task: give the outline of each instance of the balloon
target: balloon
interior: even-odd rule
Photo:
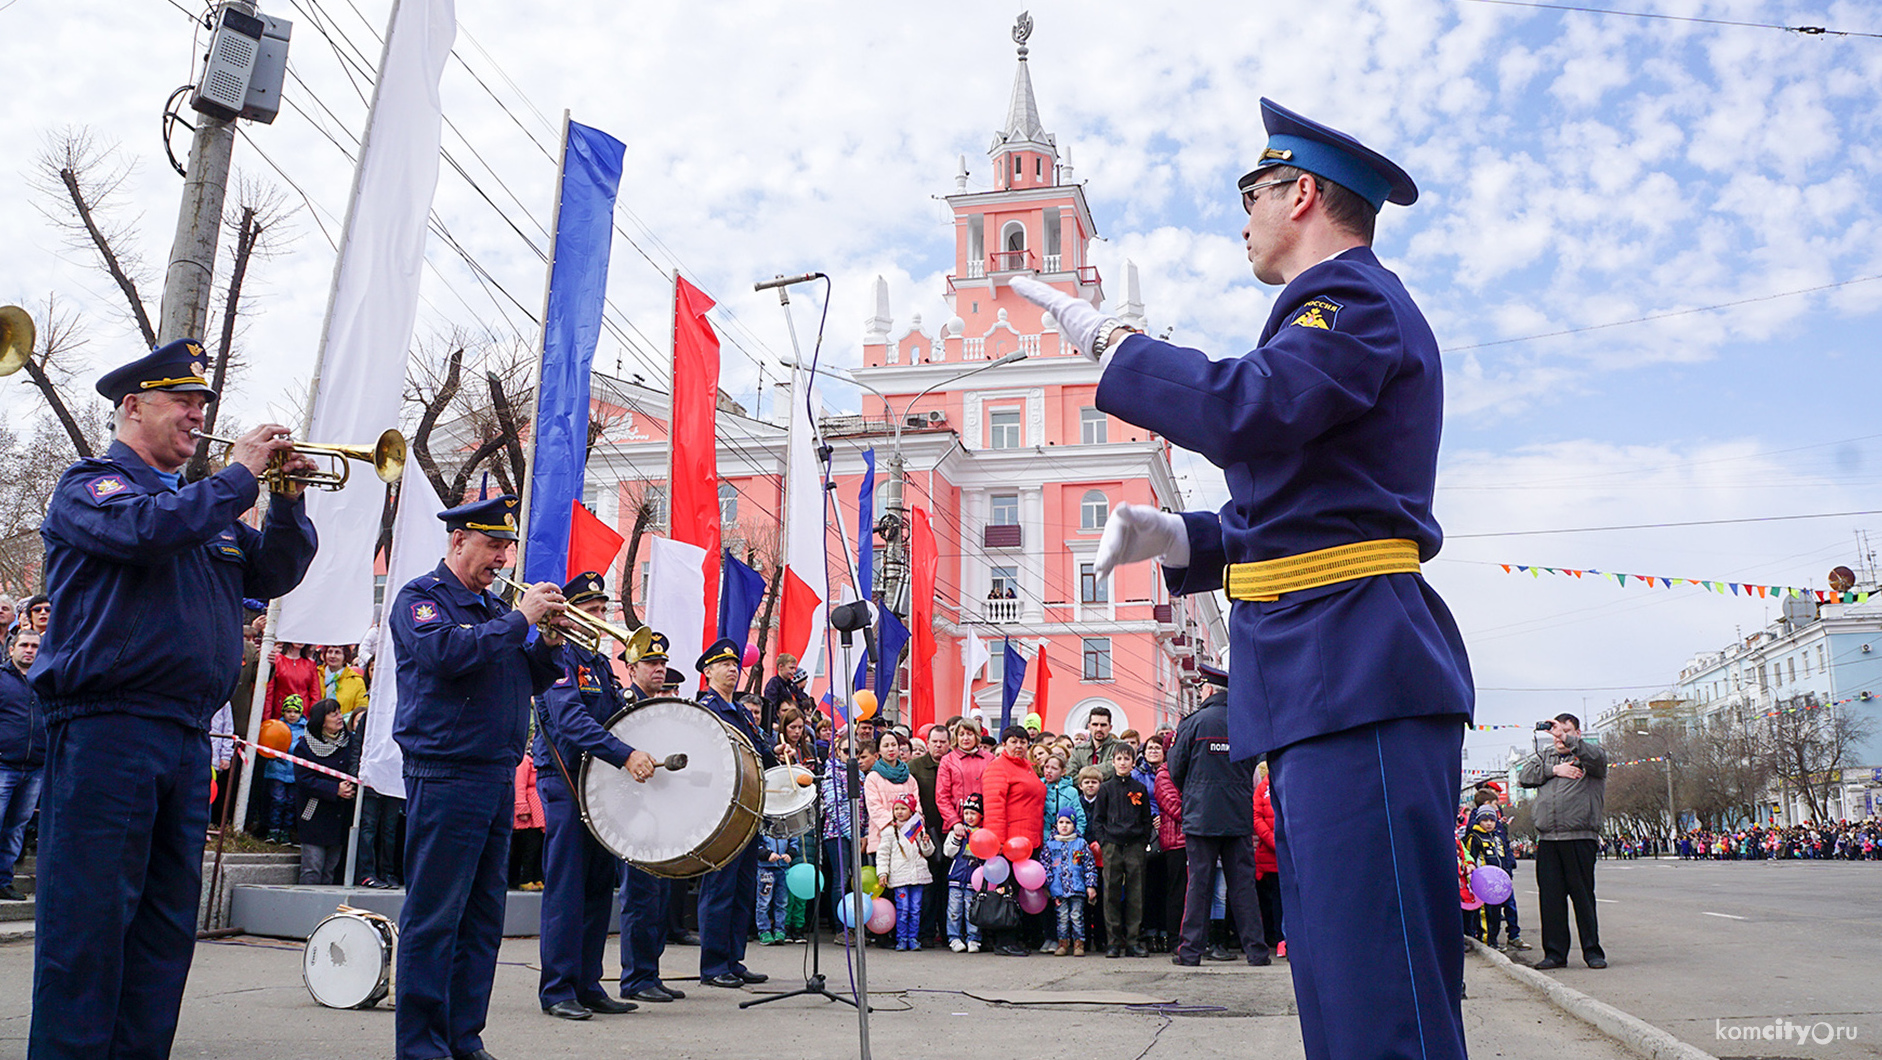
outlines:
[[[1470,887],[1474,894],[1485,904],[1498,905],[1508,901],[1513,891],[1513,884],[1507,872],[1499,866],[1486,865],[1474,869],[1470,874]]]
[[[759,655],[756,645],[747,645],[743,653],[741,662],[743,667],[748,668],[759,662]]]
[[[1480,900],[1472,897],[1467,899],[1460,899],[1460,903],[1463,910],[1468,911],[1474,911],[1482,908],[1484,903]]]
[[[1009,837],[1004,845],[1003,852],[1008,861],[1016,864],[1029,859],[1033,851],[1033,842],[1027,835],[1014,835]]]
[[[858,889],[864,893],[873,896],[879,892],[880,886],[876,867],[872,865],[864,865],[858,877]]]
[[[842,901],[838,902],[838,918],[844,928],[854,928],[855,903],[853,895],[845,895]]]
[[[972,891],[981,891],[987,888],[984,878],[982,867],[977,867],[971,872],[969,884]]]
[[[885,934],[894,928],[896,921],[896,913],[894,905],[889,899],[878,897],[873,900],[873,911],[865,923],[866,929],[877,934]]]
[[[867,689],[859,689],[852,696],[856,710],[855,717],[860,720],[872,717],[878,708],[878,700],[875,693]]]
[[[267,758],[275,757],[272,751],[287,752],[291,746],[292,736],[291,731],[285,722],[277,718],[264,721],[260,735],[260,755]]]
[[[1005,883],[1011,874],[1011,867],[1009,862],[1003,857],[996,855],[986,861],[982,867],[984,880],[989,884],[996,887]]]
[[[1018,903],[1022,910],[1029,914],[1037,914],[1045,909],[1049,901],[1049,897],[1045,891],[1039,890],[1022,890],[1018,897]]]
[[[1047,873],[1043,865],[1031,858],[1027,858],[1012,866],[1013,877],[1024,890],[1039,890],[1047,883]]]
[[[983,827],[974,830],[970,835],[968,844],[970,852],[974,857],[984,860],[991,858],[998,854],[1000,849],[1000,841],[997,835],[990,830]]]
[[[807,862],[791,866],[785,873],[787,887],[791,894],[800,899],[808,901],[814,897],[822,888],[823,883],[821,873]]]

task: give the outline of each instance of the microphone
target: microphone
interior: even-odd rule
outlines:
[[[811,272],[790,276],[778,276],[772,279],[754,284],[754,291],[760,291],[788,286],[812,281],[818,279],[827,279],[826,274],[819,272]]]

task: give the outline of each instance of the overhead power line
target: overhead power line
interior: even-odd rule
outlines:
[[[1857,511],[1690,521],[1684,521],[1534,530],[1447,534],[1445,539],[1452,540],[1612,531],[1654,529],[1755,523],[1863,516],[1882,514],[1882,509]]]
[[[1820,26],[1792,26],[1780,24],[1657,13],[1595,8],[1583,6],[1537,2],[1533,0],[1467,0],[1467,2],[1581,13],[1748,28],[1770,29],[1810,36],[1822,36],[1882,38],[1882,33],[1857,31],[1836,30]]]

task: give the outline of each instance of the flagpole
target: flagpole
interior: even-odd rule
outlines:
[[[555,194],[545,275],[543,303],[535,369],[530,421],[531,442],[526,453],[521,485],[519,525],[522,529],[517,545],[514,567],[517,582],[527,582],[524,563],[529,536],[532,495],[532,479],[540,433],[536,428],[539,420],[543,387],[543,370],[549,321],[549,302],[554,275],[565,169],[569,138],[570,110],[565,107],[561,128],[561,144],[555,181]]]

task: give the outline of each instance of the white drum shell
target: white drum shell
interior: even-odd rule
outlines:
[[[325,1007],[347,1009],[371,1008],[388,995],[397,931],[385,918],[351,912],[338,912],[322,920],[306,940],[302,966],[304,982],[314,1000]]]
[[[796,765],[778,765],[764,772],[763,833],[773,838],[788,839],[804,835],[815,827],[817,820],[817,789],[812,771]],[[811,777],[813,782],[809,784],[799,784],[800,777]]]

